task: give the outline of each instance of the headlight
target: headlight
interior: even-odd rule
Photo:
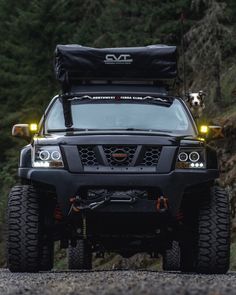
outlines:
[[[188,154],[184,152],[181,152],[180,154],[179,152],[178,159],[180,162],[186,162],[188,159]]]
[[[61,152],[59,146],[35,146],[33,150],[32,160],[33,158],[32,165],[33,167],[54,168],[60,168],[64,167],[63,161],[62,159]]]
[[[179,169],[184,169],[188,168],[193,169],[202,169],[206,168],[206,162],[205,151],[204,149],[196,148],[197,149],[191,148],[180,148],[179,151],[176,164],[176,168]]]
[[[200,156],[199,152],[194,151],[190,153],[189,156],[190,161],[195,163],[199,161],[200,157]]]

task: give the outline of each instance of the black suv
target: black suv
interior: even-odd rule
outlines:
[[[42,270],[52,270],[53,263],[54,242],[59,240],[62,248],[68,248],[68,269],[92,269],[92,253],[102,256],[105,252],[115,252],[125,257],[129,257],[139,252],[147,252],[153,257],[163,256],[163,269],[202,273],[227,273],[229,266],[230,238],[229,205],[227,193],[214,184],[219,175],[216,153],[207,143],[211,137],[215,128],[206,126],[199,132],[188,108],[181,98],[168,94],[166,83],[173,80],[176,75],[176,47],[154,46],[137,48],[93,49],[75,45],[69,46],[59,45],[56,51],[56,69],[57,77],[62,84],[62,94],[53,98],[43,116],[38,129],[34,125],[18,124],[13,127],[13,135],[29,139],[30,143],[21,150],[18,174],[22,184],[13,187],[9,195],[8,210],[8,268],[14,272],[36,272]]]

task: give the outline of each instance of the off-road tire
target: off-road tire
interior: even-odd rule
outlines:
[[[216,186],[211,188],[210,198],[204,200],[201,206],[199,211],[198,226],[198,240],[197,247],[196,270],[197,273],[214,274],[223,274],[227,272],[229,268],[230,252],[230,219],[229,200],[227,192],[223,189]]]
[[[13,272],[39,272],[39,246],[40,242],[39,239],[40,235],[39,222],[39,197],[34,187],[30,185],[20,185],[12,188],[12,189],[9,195],[8,206],[8,229],[7,252],[7,261],[9,270]]]
[[[69,246],[68,249],[67,253],[68,257],[68,269],[73,270],[88,270],[92,269],[92,254],[91,247],[90,243],[86,240],[81,239],[77,241],[77,243],[76,247]]]
[[[49,271],[53,268],[54,262],[54,242],[52,241],[47,241],[42,247],[41,245],[40,261],[40,265],[39,270],[44,271]]]
[[[163,255],[163,262],[162,266],[164,271],[179,271],[180,269],[180,247],[178,242],[177,241],[173,241],[172,244],[172,248],[165,251],[165,252]]]

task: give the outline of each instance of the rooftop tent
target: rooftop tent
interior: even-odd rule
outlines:
[[[55,53],[55,69],[56,79],[60,81],[64,87],[68,88],[72,85],[76,85],[81,80],[136,80],[171,80],[177,78],[177,51],[175,46],[157,45],[152,45],[144,47],[105,48],[92,48],[79,45],[57,45]]]

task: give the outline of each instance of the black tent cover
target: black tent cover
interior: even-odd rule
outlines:
[[[144,47],[103,48],[92,48],[79,45],[57,45],[55,53],[55,67],[56,79],[65,85],[69,85],[76,84],[76,81],[81,80],[149,80],[166,80],[177,78],[177,51],[175,46],[157,45],[151,45]]]

